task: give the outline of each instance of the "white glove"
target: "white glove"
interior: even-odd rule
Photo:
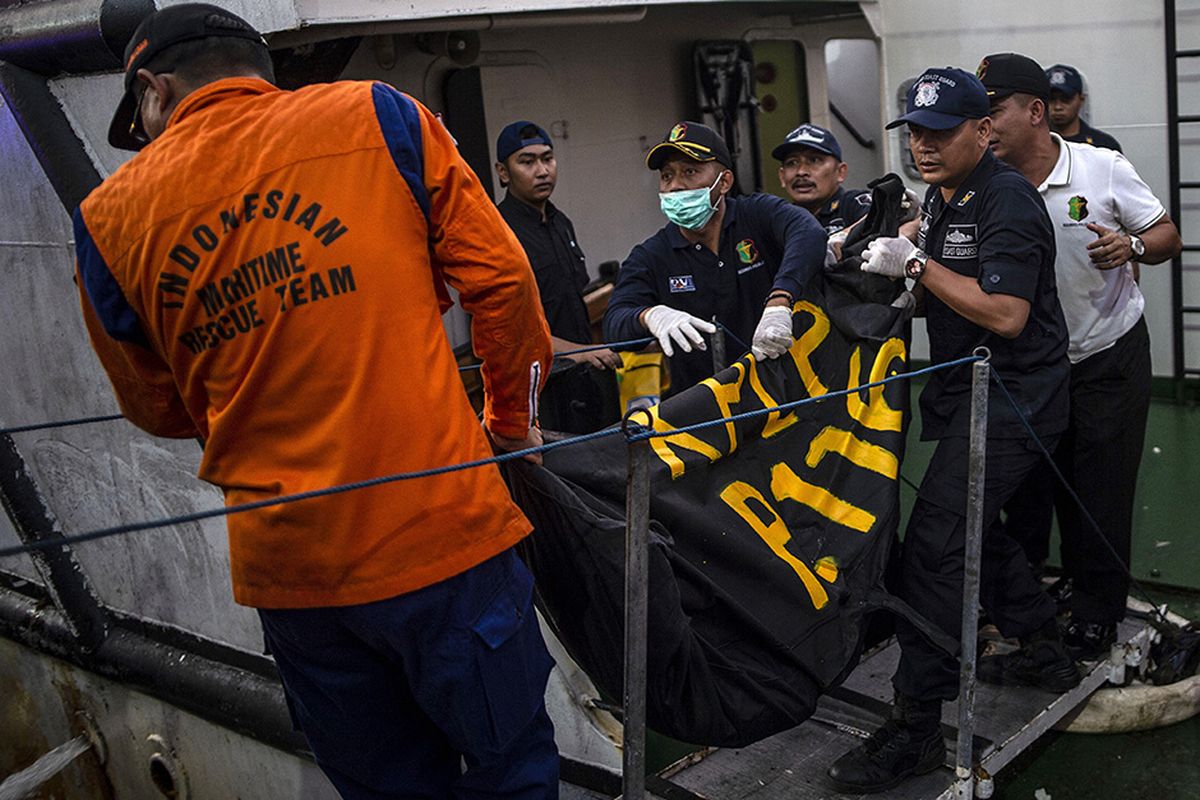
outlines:
[[[837,264],[842,259],[842,251],[848,236],[849,230],[850,229],[846,228],[828,236],[826,253],[824,265],[827,269]]]
[[[901,223],[910,221],[918,217],[922,206],[921,198],[913,190],[905,188],[905,196],[901,201],[901,207],[904,212]]]
[[[716,326],[712,323],[693,316],[685,312],[662,305],[652,306],[645,314],[644,323],[650,333],[656,337],[664,353],[669,357],[674,355],[672,340],[685,352],[691,352],[693,344],[700,350],[706,350],[706,344],[700,332],[711,333],[716,332]]]
[[[790,306],[771,306],[765,308],[754,333],[751,351],[755,358],[759,360],[776,358],[787,352],[793,343],[792,328],[792,310]]]
[[[918,248],[905,237],[879,237],[870,242],[863,255],[862,271],[883,275],[895,279],[905,277],[905,264]]]

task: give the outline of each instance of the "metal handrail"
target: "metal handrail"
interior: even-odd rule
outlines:
[[[987,417],[990,365],[984,360],[972,364],[968,470],[967,515],[965,536],[964,571],[959,700],[958,705],[958,729],[956,747],[956,797],[960,800],[973,800],[975,789],[973,754],[974,714],[974,699],[976,683],[976,648],[972,645],[977,635],[981,572],[986,451],[988,426]]]
[[[866,149],[873,150],[877,147],[874,138],[867,138],[856,129],[856,128],[837,106],[830,100],[829,108],[834,117],[845,127],[855,141],[861,146]]]

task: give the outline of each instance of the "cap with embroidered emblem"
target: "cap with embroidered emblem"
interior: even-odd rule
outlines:
[[[981,60],[976,74],[982,82],[990,99],[999,100],[1016,93],[1028,94],[1048,102],[1052,86],[1043,68],[1033,59],[1020,54],[1009,52],[989,55]]]
[[[956,127],[967,119],[981,119],[988,116],[990,108],[985,88],[976,76],[959,68],[946,67],[926,69],[914,82],[907,94],[906,113],[888,124],[886,128],[891,129],[904,124],[913,124],[933,130],[944,130]]]
[[[791,151],[804,147],[812,149],[835,157],[838,161],[842,161],[842,151],[837,140],[829,130],[816,125],[806,123],[799,126],[790,132],[784,142],[775,147],[772,151],[772,156],[779,161],[783,161]]]
[[[140,22],[124,51],[124,93],[110,124],[108,140],[113,147],[128,150],[139,150],[146,143],[135,135],[133,128],[139,98],[135,90],[138,71],[164,50],[179,43],[211,37],[239,38],[258,42],[266,49],[267,43],[260,33],[239,16],[218,6],[202,3],[184,3],[152,12]]]
[[[698,162],[716,161],[727,168],[733,169],[732,159],[725,141],[711,128],[699,122],[683,121],[673,126],[661,142],[652,147],[646,157],[647,168],[658,170],[674,152]]]
[[[1050,92],[1060,92],[1066,96],[1074,96],[1083,93],[1083,82],[1082,77],[1078,70],[1071,66],[1062,64],[1055,64],[1047,69],[1045,73],[1049,82]]]

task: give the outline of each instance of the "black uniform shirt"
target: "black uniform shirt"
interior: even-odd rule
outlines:
[[[871,207],[871,195],[869,191],[852,189],[848,190],[840,185],[837,190],[826,204],[815,215],[818,222],[830,234],[837,233],[865,216]]]
[[[1100,130],[1093,128],[1080,118],[1079,123],[1079,130],[1075,135],[1062,137],[1066,142],[1082,143],[1122,152],[1119,142],[1112,136]]]
[[[546,219],[532,206],[508,194],[498,206],[500,213],[518,238],[532,265],[545,315],[552,335],[584,345],[591,343],[591,328],[582,292],[589,280],[582,251],[578,245],[571,221],[548,200],[546,206]]]
[[[798,298],[807,281],[822,270],[827,236],[809,212],[771,195],[755,194],[736,198],[725,197],[726,207],[717,254],[684,238],[676,224],[669,224],[633,250],[620,269],[604,322],[604,337],[611,342],[645,337],[648,333],[636,318],[646,308],[660,304],[679,309],[705,320],[715,317],[739,340],[726,343],[730,355],[748,348],[770,291],[781,288]],[[678,392],[713,374],[711,350],[686,353],[676,346],[674,356],[670,359],[672,392]]]
[[[932,363],[937,364],[971,355],[976,347],[985,346],[991,351],[991,367],[1003,380],[1038,435],[1061,433],[1067,424],[1067,328],[1056,290],[1054,265],[1056,252],[1053,229],[1042,199],[1034,187],[1016,170],[996,159],[989,150],[947,204],[936,185],[927,191],[917,244],[935,261],[960,274],[976,278],[984,292],[1010,294],[1031,302],[1027,325],[1015,339],[1007,339],[968,321],[927,290],[924,300]],[[933,372],[920,398],[923,440],[968,434],[971,370],[965,366]],[[999,388],[994,385],[989,390],[989,437],[1024,438],[1028,435]]]

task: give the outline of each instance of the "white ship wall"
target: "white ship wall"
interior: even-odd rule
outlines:
[[[1164,5],[1160,0],[1093,0],[1085,4],[1040,0],[1010,0],[984,3],[953,0],[886,0],[865,5],[882,38],[884,98],[890,101],[883,114],[888,120],[897,114],[896,90],[902,82],[930,66],[953,65],[973,72],[984,55],[1011,51],[1026,54],[1045,66],[1063,62],[1077,67],[1085,77],[1088,97],[1084,108],[1092,125],[1117,137],[1125,154],[1165,206],[1169,206]],[[1170,263],[1142,266],[1140,286],[1146,297],[1146,317],[1151,337],[1154,375],[1173,374]],[[1180,61],[1180,113],[1200,114],[1200,59]],[[1178,39],[1180,48],[1200,48],[1200,1],[1178,0]],[[1184,126],[1181,160],[1184,180],[1200,180],[1200,125]],[[1185,192],[1180,224],[1186,241],[1200,231],[1200,192]],[[1194,267],[1185,277],[1185,294],[1194,305],[1200,297],[1200,275]],[[886,133],[891,169],[899,171],[900,130]],[[1200,362],[1200,333],[1187,333],[1193,366]],[[916,357],[928,357],[924,341],[913,347]]]

